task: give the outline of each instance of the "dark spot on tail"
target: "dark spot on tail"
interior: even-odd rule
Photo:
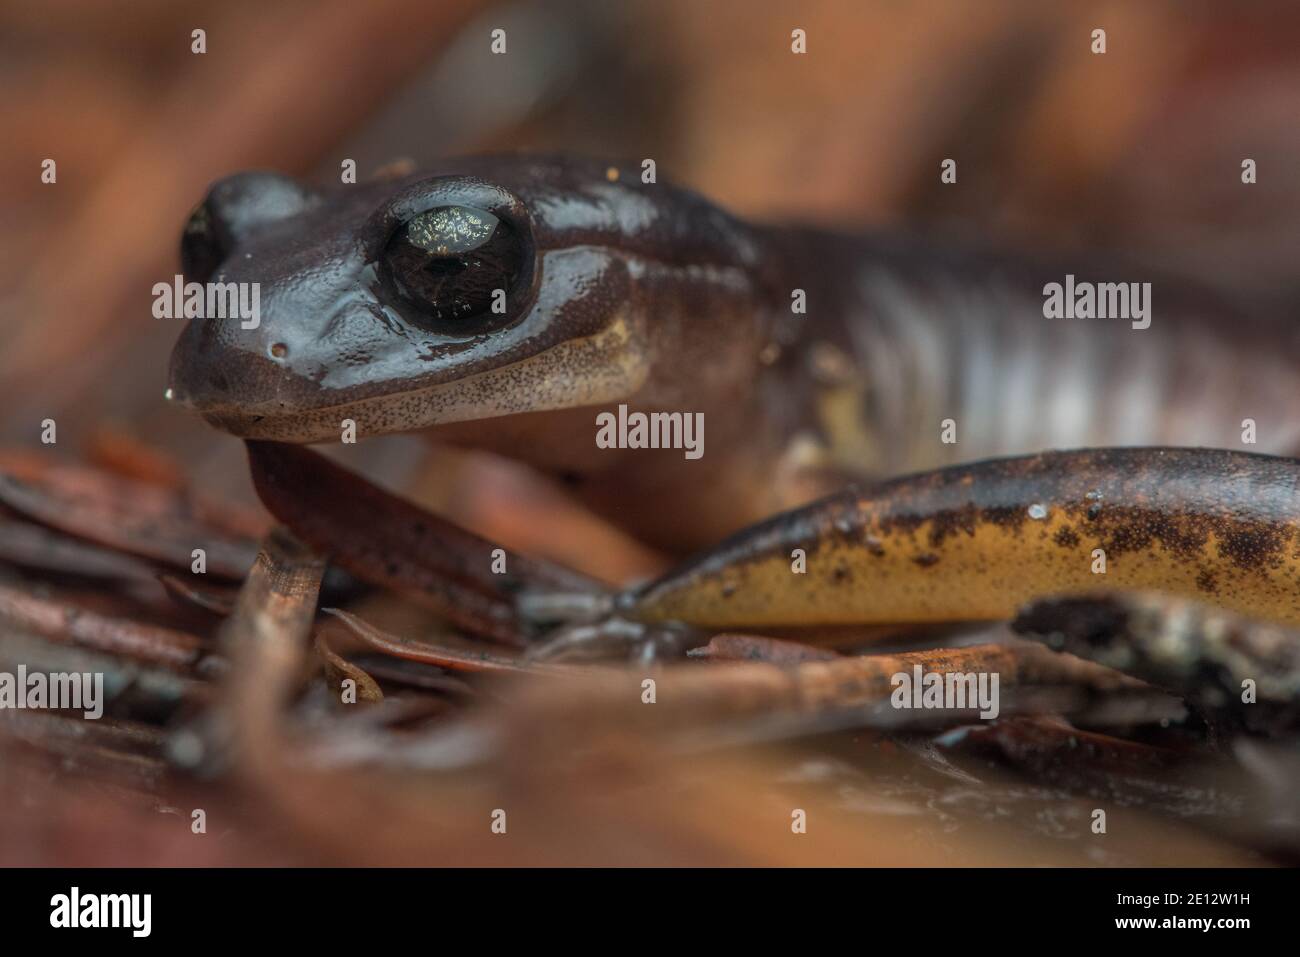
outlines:
[[[984,508],[981,512],[981,518],[985,521],[1003,528],[1017,528],[1024,524],[1026,517],[1025,509],[1017,506],[992,506]]]
[[[1243,524],[1227,529],[1222,535],[1219,547],[1221,554],[1242,568],[1251,568],[1272,565],[1280,561],[1283,550],[1285,535],[1282,529],[1259,523]]]
[[[935,548],[941,546],[947,537],[962,532],[971,537],[975,535],[978,518],[978,508],[972,503],[968,503],[960,508],[944,510],[937,513],[933,518],[928,543]]]

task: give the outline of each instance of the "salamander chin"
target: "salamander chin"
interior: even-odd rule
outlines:
[[[571,408],[620,401],[635,393],[647,379],[648,365],[642,349],[629,347],[634,337],[631,325],[621,319],[599,334],[565,342],[531,358],[459,380],[400,393],[388,393],[321,408],[289,411],[274,402],[261,407],[238,406],[197,409],[210,424],[239,437],[301,443],[338,441],[351,422],[356,437],[416,430],[444,424],[494,418],[513,414]]]

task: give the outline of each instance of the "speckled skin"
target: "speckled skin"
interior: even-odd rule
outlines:
[[[627,613],[646,621],[681,620],[711,628],[932,621],[1009,618],[1023,602],[1041,595],[1105,589],[1148,589],[1198,597],[1216,605],[1284,622],[1300,622],[1300,462],[1252,454],[1196,449],[1118,449],[1062,452],[982,462],[894,480],[866,492],[852,489],[749,530],[638,593]],[[794,549],[806,551],[807,574],[792,571]],[[1105,574],[1094,574],[1094,548],[1105,550]]]
[[[1258,420],[1258,451],[1290,454],[1300,448],[1300,391],[1292,388],[1297,329],[1250,318],[1236,305],[1187,281],[1144,269],[1039,263],[913,241],[898,235],[842,235],[821,230],[751,225],[667,181],[641,183],[640,166],[544,156],[492,156],[448,160],[415,175],[319,189],[273,173],[242,173],[214,184],[201,210],[218,247],[210,258],[215,281],[261,283],[261,327],[246,331],[237,320],[192,319],[175,347],[170,376],[172,395],[236,436],[290,442],[338,442],[345,418],[355,420],[358,436],[424,429],[432,439],[506,454],[562,478],[585,503],[648,542],[678,553],[710,545],[730,532],[859,480],[1045,448],[1130,445],[1238,446],[1244,417]],[[509,223],[525,243],[524,269],[508,296],[508,321],[491,331],[426,329],[387,294],[377,268],[388,240],[414,215],[445,204],[478,207]],[[1153,282],[1151,328],[1136,331],[1123,319],[1046,319],[1042,287],[1068,273],[1108,280]],[[706,453],[692,462],[676,450],[598,449],[596,414],[624,402],[634,411],[703,412]],[[940,441],[944,420],[954,420],[957,442]],[[806,313],[792,311],[793,291],[806,295]]]

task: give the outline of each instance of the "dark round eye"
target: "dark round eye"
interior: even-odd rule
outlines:
[[[217,220],[211,213],[209,205],[206,201],[194,209],[186,225],[181,240],[181,252],[182,272],[188,281],[205,282],[212,276],[228,255],[229,247]]]
[[[465,206],[442,206],[418,214],[395,232],[385,248],[380,265],[381,276],[400,300],[420,318],[437,324],[441,330],[470,332],[479,331],[485,320],[506,321],[509,295],[523,268],[524,244],[511,224],[484,210]]]

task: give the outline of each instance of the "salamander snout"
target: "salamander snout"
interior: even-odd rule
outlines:
[[[318,400],[320,371],[336,356],[332,348],[322,349],[320,317],[328,317],[340,311],[340,291],[353,288],[358,266],[348,235],[322,221],[321,197],[316,191],[289,177],[269,172],[244,172],[217,181],[193,211],[182,233],[180,248],[182,274],[174,282],[155,285],[155,317],[189,320],[172,354],[167,396],[200,412],[214,424],[238,434],[247,434],[248,426],[265,417],[294,411]]]

